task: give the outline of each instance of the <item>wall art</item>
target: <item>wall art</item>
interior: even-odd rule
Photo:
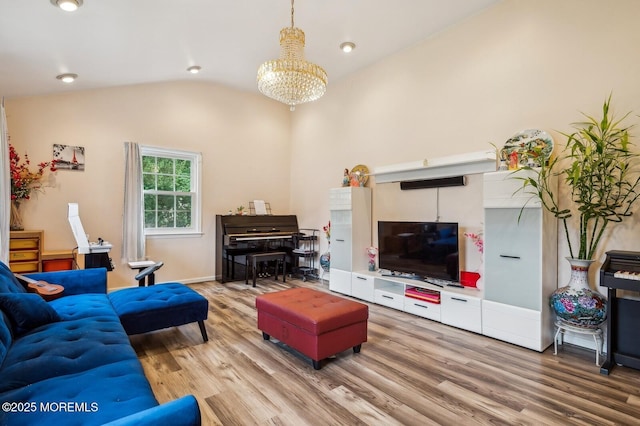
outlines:
[[[85,167],[85,147],[57,144],[53,144],[53,157],[56,162],[56,168],[59,170],[65,170],[84,171]]]

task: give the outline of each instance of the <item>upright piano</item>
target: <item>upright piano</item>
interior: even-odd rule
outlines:
[[[235,269],[236,257],[243,260],[247,254],[263,251],[285,251],[290,252],[294,247],[295,243],[294,239],[298,236],[299,232],[297,217],[293,215],[216,215],[216,279],[221,282],[231,281],[235,279]]]
[[[640,369],[640,298],[633,298],[617,297],[617,290],[625,290],[637,293],[640,292],[640,252],[624,251],[608,251],[606,255],[606,260],[600,270],[600,285],[608,288],[607,309],[607,357],[600,370],[601,374],[608,374],[614,366],[618,364],[633,368]]]

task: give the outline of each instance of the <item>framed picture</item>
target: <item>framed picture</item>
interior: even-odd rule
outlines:
[[[67,170],[84,171],[85,167],[85,147],[57,144],[53,144],[53,157],[56,162],[56,168],[60,170]]]

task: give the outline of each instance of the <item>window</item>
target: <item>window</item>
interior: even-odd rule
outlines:
[[[142,161],[145,234],[173,234],[200,233],[200,174],[201,154],[176,150],[146,147],[141,147]]]

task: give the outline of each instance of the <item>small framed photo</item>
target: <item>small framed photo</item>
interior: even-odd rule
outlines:
[[[84,171],[85,167],[85,147],[57,144],[53,144],[53,157],[56,162],[56,168],[60,170],[65,170]]]

